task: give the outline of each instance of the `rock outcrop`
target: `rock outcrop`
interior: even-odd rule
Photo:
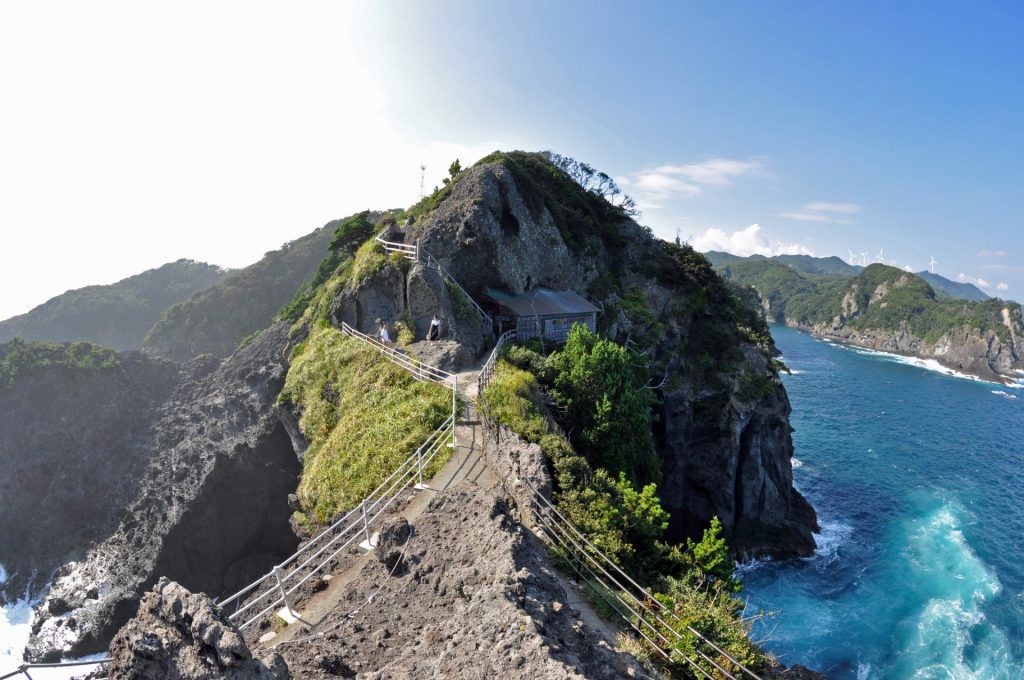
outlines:
[[[405,241],[419,240],[421,248],[432,255],[478,300],[484,300],[483,289],[490,287],[517,293],[539,286],[575,290],[603,309],[598,321],[606,335],[637,348],[665,377],[660,418],[665,430],[659,440],[665,482],[661,490],[662,502],[673,512],[672,539],[696,536],[718,514],[733,548],[743,557],[809,555],[815,547],[812,532],[818,529],[813,509],[792,486],[789,404],[783,387],[769,362],[768,349],[754,346],[726,317],[735,316],[734,300],[702,259],[691,266],[683,248],[675,250],[614,209],[599,218],[576,218],[538,196],[539,191],[516,165],[496,162],[478,165],[461,175],[449,197],[432,213],[406,228]],[[395,266],[358,286],[351,286],[335,297],[337,318],[366,325],[383,313],[395,318],[413,295]],[[579,187],[573,186],[563,201],[580,203]],[[460,330],[476,352],[474,327]],[[414,280],[418,267],[413,267],[406,279]],[[752,382],[761,389],[743,389]]]
[[[220,596],[245,585],[293,550],[298,541],[290,529],[287,496],[297,487],[298,463],[288,436],[273,408],[287,369],[287,326],[279,325],[266,331],[218,367],[215,360],[193,364],[164,410],[148,448],[149,464],[138,480],[135,497],[126,505],[117,528],[104,540],[90,549],[81,561],[69,563],[61,569],[33,622],[33,633],[26,654],[32,661],[82,655],[102,650],[115,631],[134,613],[141,594],[164,575],[194,590]]]
[[[371,680],[390,678],[487,678],[491,680],[529,678],[564,679],[649,677],[632,656],[614,650],[580,620],[580,614],[567,604],[567,595],[552,572],[542,546],[513,521],[504,502],[488,491],[464,481],[440,494],[415,522],[411,539],[407,529],[397,525],[388,555],[403,553],[401,570],[377,560],[366,561],[358,577],[348,584],[339,605],[318,628],[319,634],[298,644],[282,644],[275,649],[284,656],[294,677],[317,679],[355,677]]]
[[[111,660],[105,667],[107,676],[121,680],[287,680],[290,676],[286,663],[280,655],[270,653],[260,660],[254,659],[240,632],[205,595],[192,593],[175,582],[162,578],[152,590],[143,595],[136,615],[117,632],[109,648]]]
[[[0,602],[27,594],[33,598],[41,594],[54,571],[70,559],[80,559],[88,545],[105,537],[116,527],[120,511],[137,494],[139,481],[150,457],[154,423],[178,382],[178,369],[168,362],[149,360],[137,352],[121,355],[116,365],[105,369],[91,370],[50,365],[17,377],[16,383],[0,391],[0,558],[9,577],[0,587]]]

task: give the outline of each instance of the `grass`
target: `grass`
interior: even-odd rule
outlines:
[[[310,444],[304,459],[304,468],[298,494],[304,512],[317,524],[325,523],[338,513],[353,507],[388,477],[451,414],[451,393],[438,384],[416,381],[405,371],[365,344],[330,327],[322,327],[295,349],[281,399],[299,406],[302,411],[299,425]],[[431,477],[447,460],[450,449],[444,446],[425,473]]]

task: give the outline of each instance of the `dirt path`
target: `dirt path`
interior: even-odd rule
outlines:
[[[464,480],[483,488],[492,488],[499,483],[483,455],[484,442],[477,407],[479,365],[457,374],[458,390],[464,401],[464,410],[456,429],[456,447],[452,456],[435,477],[430,480],[426,489],[417,491],[415,496],[399,514],[413,524],[437,495]],[[260,642],[274,645],[315,632],[330,618],[331,613],[341,604],[368,560],[375,559],[371,551],[345,563],[344,569],[330,575],[328,587],[312,596],[297,613],[299,618],[276,633],[267,633]],[[570,606],[579,612],[581,620],[614,648],[618,636],[618,627],[598,615],[573,581],[551,567],[550,574],[564,589]],[[526,531],[526,537],[543,554],[545,544],[531,531]]]

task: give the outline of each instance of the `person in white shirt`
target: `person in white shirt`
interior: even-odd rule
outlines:
[[[435,314],[431,320],[429,330],[428,328],[427,340],[433,342],[431,341],[439,340],[440,334],[440,329],[441,321],[437,315]]]
[[[379,333],[381,342],[385,344],[390,344],[391,340],[387,326],[385,322],[381,320]]]

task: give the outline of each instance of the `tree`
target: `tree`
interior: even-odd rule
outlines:
[[[734,563],[730,555],[725,539],[721,537],[722,526],[719,519],[716,515],[711,521],[710,526],[704,530],[701,541],[694,543],[691,539],[687,539],[684,561],[688,571],[686,579],[694,585],[699,585],[710,582],[725,591],[731,593],[739,592],[743,586],[734,574]]]
[[[462,169],[459,159],[457,159],[451,163],[448,170],[449,172],[449,177],[443,179],[443,184],[446,186],[455,181]]]
[[[573,442],[595,468],[605,468],[614,475],[624,471],[632,480],[644,483],[658,480],[660,467],[651,435],[650,410],[653,403],[653,392],[642,388],[647,380],[646,368],[635,365],[629,352],[625,347],[600,337],[585,327],[577,325],[571,330],[564,348],[553,359],[556,371],[553,387],[553,396],[571,429]]]

